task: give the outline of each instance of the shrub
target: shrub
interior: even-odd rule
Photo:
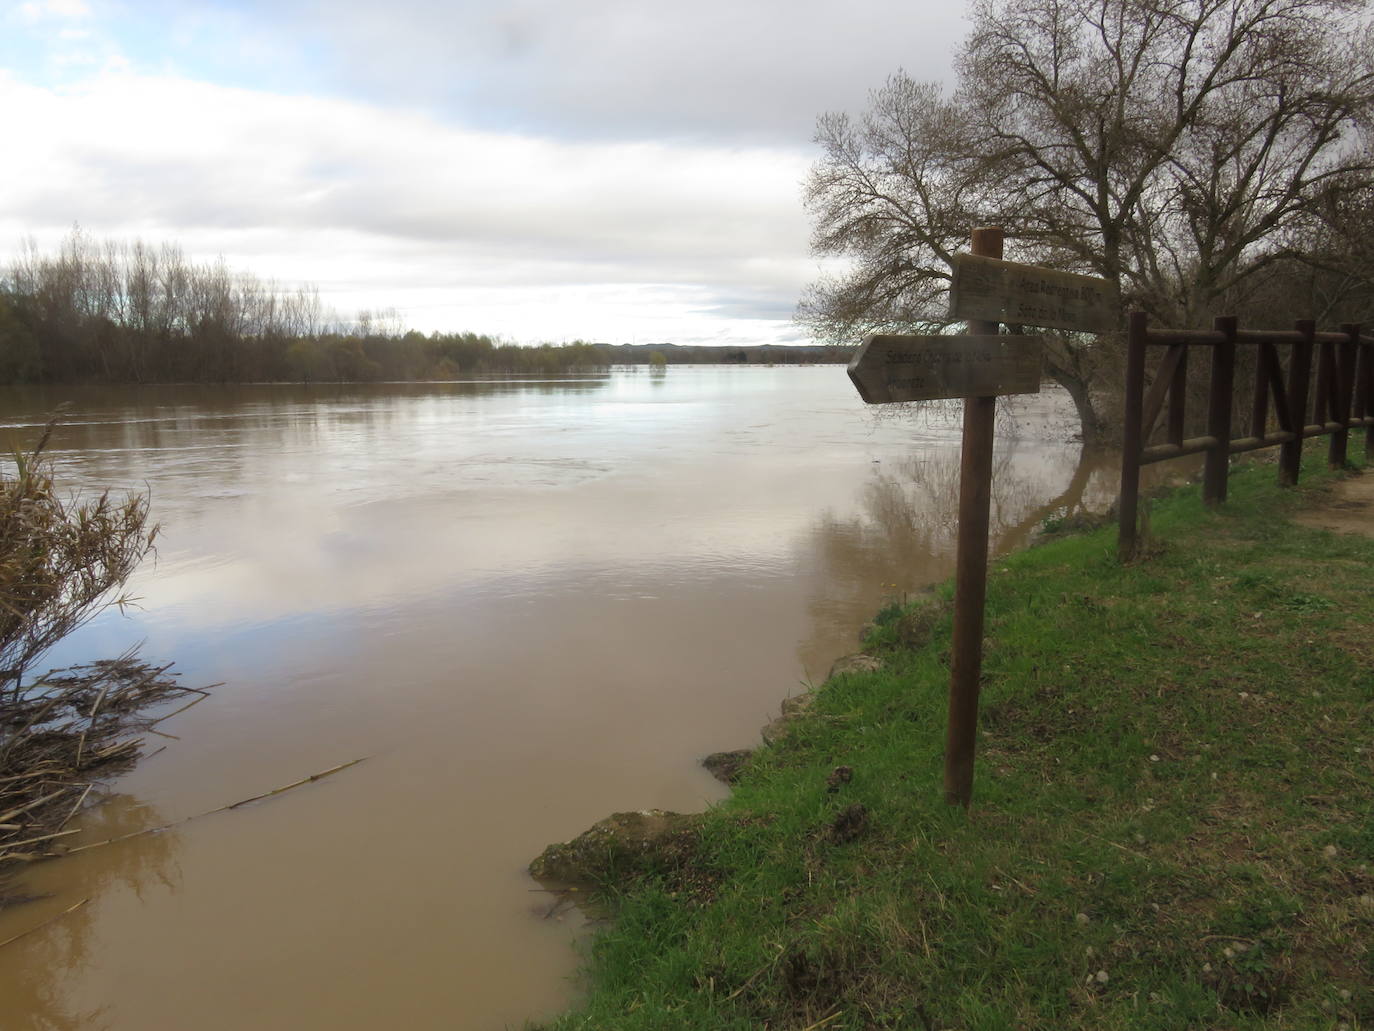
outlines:
[[[43,454],[56,424],[53,420],[31,452],[15,451],[13,475],[0,475],[0,699],[19,696],[26,670],[53,645],[112,604],[124,605],[129,599],[113,595],[152,548],[159,528],[148,525],[149,503],[147,494],[132,494],[117,500],[107,491],[92,499],[60,496],[55,486],[50,463]]]

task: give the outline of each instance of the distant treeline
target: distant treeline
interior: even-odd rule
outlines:
[[[622,364],[747,363],[847,362],[847,348],[795,346],[711,347],[664,344],[614,345],[579,341],[564,345],[523,346],[479,333],[422,333],[404,330],[394,312],[363,312],[347,323],[324,309],[315,288],[290,290],[219,263],[198,264],[188,261],[177,246],[94,242],[75,230],[54,255],[43,255],[30,245],[0,280],[0,383],[357,381],[446,379],[475,374],[537,374],[598,371]]]

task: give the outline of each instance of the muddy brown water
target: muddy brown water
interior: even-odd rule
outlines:
[[[784,697],[820,680],[882,604],[950,575],[958,469],[958,422],[944,413],[880,413],[861,404],[841,368],[681,368],[570,379],[349,387],[0,390],[0,436],[26,443],[58,401],[72,404],[52,450],[66,484],[147,486],[163,531],[157,560],[134,578],[141,608],[103,615],[51,654],[49,666],[114,655],[139,642],[148,661],[172,661],[190,685],[225,681],[210,699],[163,725],[165,749],[114,782],[76,840],[97,840],[202,812],[364,755],[368,761],[317,784],[169,830],[29,869],[23,887],[51,897],[0,911],[0,942],[88,898],[90,903],[0,951],[0,1027],[110,1029],[504,1028],[549,1015],[576,999],[576,947],[588,932],[576,910],[553,915],[523,867],[549,841],[571,837],[611,811],[638,808],[701,809],[725,793],[697,763],[709,751],[750,746]],[[993,515],[995,546],[1016,547],[1044,520],[1115,494],[1111,457],[1082,455],[1065,398],[1050,391],[1020,405],[1014,425],[1000,430]]]

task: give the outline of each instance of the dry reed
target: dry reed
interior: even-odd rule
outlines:
[[[58,421],[49,422],[33,450],[12,453],[13,471],[0,475],[0,867],[50,854],[67,832],[64,827],[83,807],[97,778],[131,765],[141,752],[139,733],[159,721],[144,715],[156,706],[203,691],[182,687],[167,670],[136,661],[131,651],[118,658],[52,672],[33,681],[26,674],[50,647],[112,604],[122,606],[129,599],[115,594],[153,546],[158,527],[149,525],[146,493],[114,498],[108,491],[91,498],[59,494],[45,452]]]
[[[150,730],[173,712],[160,716],[146,715],[149,709],[189,696],[203,698],[206,691],[183,686],[168,672],[169,666],[153,667],[129,655],[50,673],[0,701],[0,867],[59,854],[60,840],[74,832],[64,827],[81,810],[97,781],[127,768],[140,756],[143,742],[138,733]]]

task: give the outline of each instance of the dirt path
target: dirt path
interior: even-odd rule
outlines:
[[[1341,532],[1374,536],[1374,473],[1345,478],[1323,494],[1319,503],[1295,517],[1295,521],[1309,526]]]

